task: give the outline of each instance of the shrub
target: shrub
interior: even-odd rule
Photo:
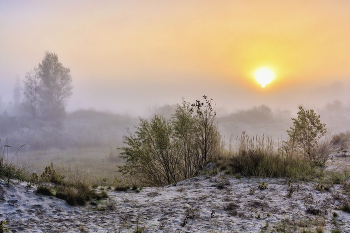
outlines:
[[[172,118],[168,120],[161,116],[156,115],[149,121],[141,119],[135,133],[124,137],[124,143],[128,146],[123,148],[122,156],[126,161],[125,165],[119,167],[122,173],[131,175],[143,184],[156,186],[176,183],[181,180],[191,177],[199,173],[199,172],[208,161],[215,157],[220,148],[220,135],[218,129],[215,112],[211,102],[206,96],[203,96],[204,102],[198,100],[193,104],[184,101],[182,106],[178,106],[175,113]]]
[[[305,110],[300,105],[298,114],[298,118],[292,118],[293,122],[293,126],[287,131],[289,138],[289,140],[284,142],[284,149],[288,156],[292,157],[295,152],[300,151],[307,158],[314,163],[319,166],[324,166],[325,163],[328,157],[327,151],[330,144],[324,143],[319,146],[318,143],[320,138],[326,134],[327,130],[324,123],[323,125],[320,121],[320,116],[315,113],[314,110]]]
[[[53,166],[53,163],[50,164],[52,165],[45,167],[45,171],[42,173],[41,178],[44,182],[50,182],[56,184],[62,184],[62,181],[64,178],[65,177],[58,173],[57,173]]]
[[[39,194],[45,195],[48,196],[55,196],[54,190],[53,190],[50,188],[46,186],[39,186],[38,188],[37,186],[37,191],[35,191]]]
[[[124,191],[124,192],[128,190],[129,188],[129,186],[117,186],[116,188],[115,186],[115,191]]]

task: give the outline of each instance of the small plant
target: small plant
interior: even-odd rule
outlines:
[[[106,208],[109,210],[114,210],[116,205],[116,202],[114,200],[108,199],[107,198],[106,204]]]
[[[255,191],[255,189],[254,188],[250,188],[249,193],[249,195],[254,195]]]
[[[316,229],[316,233],[324,233],[324,228],[322,227],[317,227]]]
[[[222,177],[221,180],[220,178],[218,182],[217,180],[216,187],[219,189],[223,189],[230,185],[230,182],[227,177]]]
[[[83,227],[85,226],[79,226],[80,233],[81,232],[88,232],[88,230]]]
[[[90,205],[95,206],[99,205],[98,204],[98,202],[96,201],[92,201],[91,200]]]
[[[7,223],[6,221],[0,221],[0,233],[9,232],[9,228],[5,226]]]
[[[332,215],[334,218],[335,218],[339,216],[337,212],[333,212]]]
[[[317,184],[316,189],[317,190],[321,192],[322,192],[326,189],[325,188],[322,184]]]
[[[53,190],[50,188],[46,186],[40,186],[38,187],[36,192],[39,194],[45,195],[48,196],[55,196],[54,190]]]
[[[350,206],[348,201],[347,200],[341,208],[341,210],[343,210],[345,212],[350,213]]]
[[[263,230],[267,230],[269,226],[269,224],[267,220],[265,224],[262,228]]]
[[[29,179],[29,182],[28,187],[31,187],[32,184],[36,184],[39,180],[39,176],[35,173],[32,173]]]
[[[264,190],[267,189],[268,184],[265,182],[263,181],[259,183],[258,187],[260,190]]]
[[[292,184],[288,190],[288,192],[287,197],[291,198],[293,193],[294,193],[295,189],[294,191],[294,188]]]
[[[316,215],[320,215],[322,214],[322,210],[318,208],[316,208],[312,206],[311,206],[307,208],[306,212],[309,214]]]
[[[144,233],[145,227],[139,227],[139,221],[140,215],[138,215],[136,225],[136,229],[134,233]]]
[[[41,177],[42,181],[47,182],[49,182],[60,185],[61,183],[62,185],[62,181],[64,178],[65,177],[58,173],[57,173],[53,166],[53,163],[50,164],[52,165],[45,167],[45,171],[42,173]]]
[[[200,216],[199,211],[199,209],[198,208],[194,208],[190,207],[186,209],[185,213],[185,217],[181,225],[183,227],[187,224],[188,220],[188,219],[192,219],[196,218]],[[215,213],[215,210],[214,213],[212,211],[212,217]]]
[[[108,198],[108,195],[104,190],[100,195],[103,199]]]
[[[124,191],[124,192],[128,190],[130,187],[128,186],[117,186],[116,188],[115,186],[115,191]]]
[[[342,233],[342,231],[338,229],[335,229],[331,230],[331,233]]]

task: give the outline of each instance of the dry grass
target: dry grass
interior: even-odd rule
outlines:
[[[2,179],[7,183],[5,184],[9,184],[11,179],[24,180],[29,180],[29,178],[26,165],[24,164],[20,165],[18,162],[18,158],[16,160],[17,163],[14,162],[14,159],[19,156],[18,155],[18,151],[21,147],[13,154],[9,154],[9,149],[12,147],[8,145],[7,144],[3,145],[0,139],[0,179]]]
[[[100,186],[114,186],[115,177],[122,179],[117,167],[124,164],[123,160],[119,158],[114,147],[113,149],[106,147],[97,147],[95,148],[69,149],[65,150],[52,149],[44,151],[36,151],[20,153],[18,155],[19,161],[25,161],[28,167],[28,171],[30,174],[34,172],[40,175],[49,164],[54,163],[56,171],[65,175],[67,180],[73,180],[73,182],[79,180],[85,183],[94,184]]]
[[[348,132],[343,132],[333,135],[331,141],[332,146],[337,147],[337,148],[340,152],[348,147],[350,143],[350,131],[346,131]]]
[[[239,174],[243,176],[277,177],[287,177],[298,180],[308,180],[315,177],[320,176],[321,170],[316,167],[313,163],[302,155],[298,156],[298,155],[287,157],[279,148],[275,148],[272,140],[270,137],[264,136],[262,138],[256,137],[251,138],[244,133],[243,133],[241,137],[237,139],[237,150],[230,153],[224,153],[214,161],[218,170],[226,170],[226,173],[235,174]]]

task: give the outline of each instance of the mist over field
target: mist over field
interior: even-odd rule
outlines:
[[[213,100],[221,136],[226,148],[231,144],[235,147],[235,140],[243,131],[252,136],[270,135],[276,143],[286,139],[286,131],[292,124],[291,118],[296,117],[300,105],[307,109],[314,109],[331,134],[350,130],[350,71],[348,63],[350,56],[348,2],[290,1],[283,2],[272,0],[265,2],[254,3],[247,1],[219,1],[214,5],[210,2],[196,1],[179,1],[175,2],[151,1],[146,3],[131,1],[44,1],[43,0],[0,2],[0,138],[3,145],[10,145],[9,154],[13,156],[20,147],[17,157],[41,170],[50,163],[70,165],[78,164],[88,169],[102,163],[112,171],[117,171],[116,165],[124,163],[119,157],[123,143],[123,137],[134,132],[141,119],[151,119],[156,113],[170,119],[176,108],[183,100],[193,103],[206,95]],[[262,87],[253,73],[261,67],[270,69],[275,77]],[[52,77],[49,65],[53,63],[60,75]]]
[[[64,119],[60,122],[43,121],[39,119],[32,119],[26,116],[13,114],[17,111],[9,104],[7,105],[11,107],[1,109],[2,113],[0,120],[0,137],[4,145],[5,142],[10,145],[15,149],[25,144],[21,151],[26,151],[45,150],[53,148],[58,149],[105,147],[123,147],[123,136],[135,131],[135,126],[138,126],[140,117],[144,119],[150,119],[155,114],[161,115],[168,119],[170,119],[174,113],[177,105],[167,105],[149,108],[149,114],[142,116],[99,111],[92,109],[81,109],[68,113]],[[297,117],[295,113],[296,109],[290,110],[273,109],[265,104],[251,108],[243,109],[228,113],[223,112],[217,107],[217,116],[220,132],[225,142],[234,144],[234,140],[244,131],[251,136],[262,136],[263,134],[272,136],[274,140],[280,139],[284,140],[286,135],[286,131],[292,124],[291,118]],[[350,130],[350,106],[336,99],[335,101],[327,103],[322,107],[313,109],[321,116],[321,121],[326,124],[328,131],[332,133],[337,133]]]

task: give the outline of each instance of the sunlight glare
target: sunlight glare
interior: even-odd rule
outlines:
[[[267,68],[259,68],[254,74],[254,76],[258,83],[264,88],[266,84],[270,83],[274,78],[275,76],[274,72],[271,69]]]

